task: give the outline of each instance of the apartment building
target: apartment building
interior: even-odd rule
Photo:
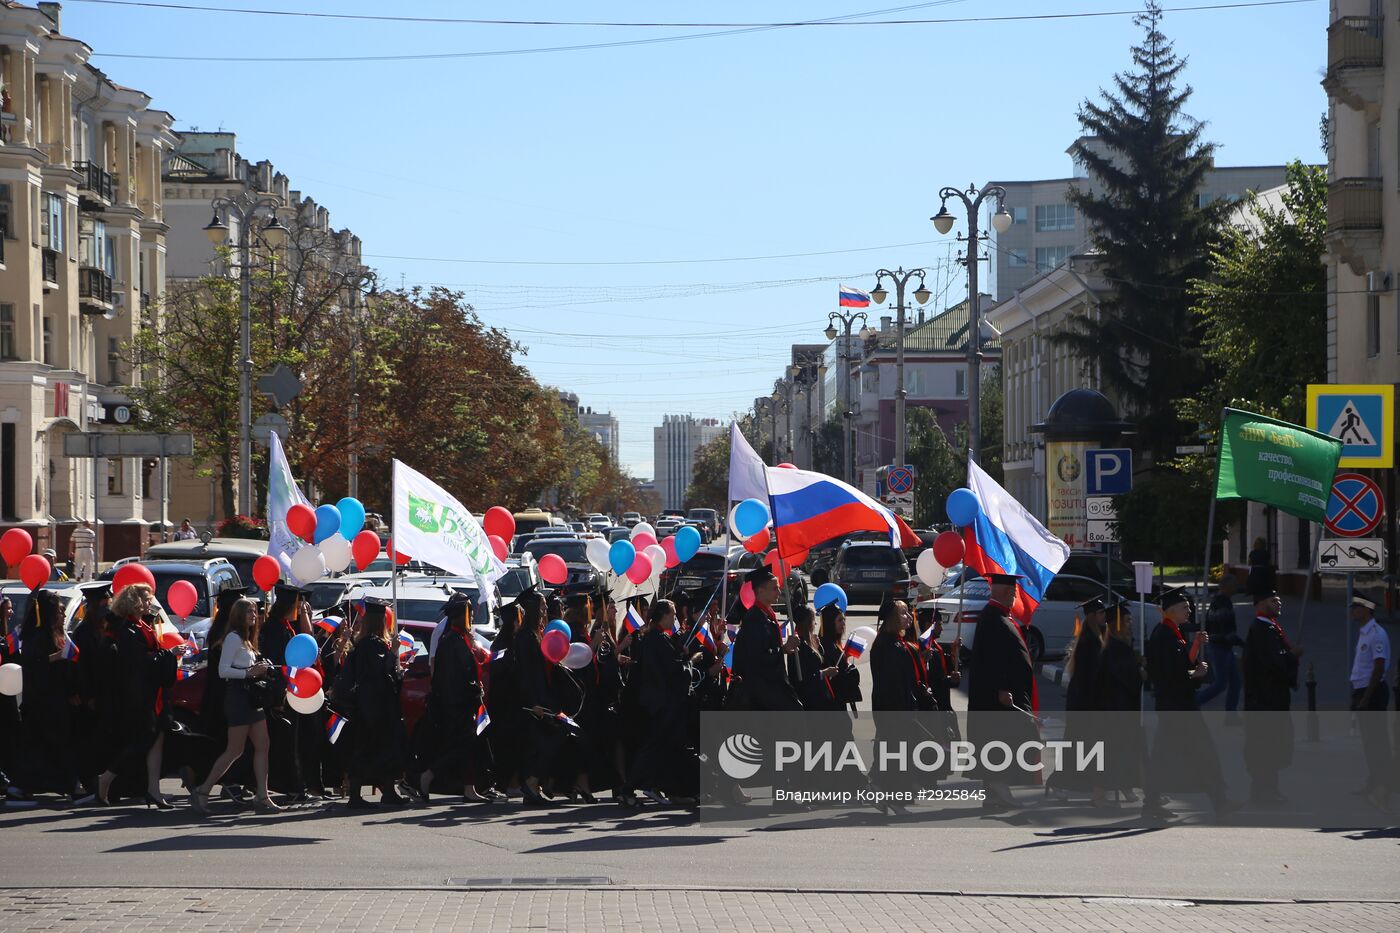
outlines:
[[[176,143],[170,114],[152,107],[148,94],[120,85],[89,63],[91,47],[61,33],[59,4],[0,2],[0,527],[27,527],[40,547],[52,546],[65,557],[69,535],[80,520],[92,520],[98,533],[99,559],[110,560],[142,552],[150,522],[158,519],[158,478],[153,460],[67,458],[63,439],[74,432],[117,430],[135,419],[126,390],[142,376],[128,364],[128,343],[158,309],[165,279],[167,228],[159,174],[166,154]]]
[[[690,415],[664,415],[661,425],[654,428],[654,483],[663,509],[681,509],[684,505],[686,491],[692,480],[695,453],[702,446],[723,435],[727,427],[714,418],[698,419]]]
[[[618,419],[610,412],[596,412],[589,406],[581,405],[577,393],[559,391],[560,402],[576,414],[581,428],[593,435],[609,453],[614,463],[620,463],[620,441]]]

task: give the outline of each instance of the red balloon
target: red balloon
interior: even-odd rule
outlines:
[[[568,568],[563,558],[556,554],[546,554],[539,559],[538,567],[541,578],[550,585],[556,586],[564,584],[568,578]]]
[[[19,563],[19,576],[22,582],[31,590],[36,590],[50,579],[52,568],[49,561],[41,555],[31,554],[22,559]]]
[[[33,549],[33,540],[29,533],[21,528],[10,528],[0,538],[0,556],[8,566],[15,566],[21,563],[26,555],[30,554]]]
[[[145,584],[155,590],[155,578],[148,568],[138,563],[127,563],[117,569],[113,578],[113,595],[119,593],[129,585],[138,583]]]
[[[313,542],[316,525],[315,511],[307,505],[299,503],[290,507],[287,513],[286,521],[289,529],[296,535],[309,543]]]
[[[766,550],[770,542],[770,535],[769,530],[765,529],[756,533],[745,540],[743,545],[746,550],[751,553],[758,554]]]
[[[752,608],[756,600],[752,583],[747,581],[741,585],[739,595],[740,601],[745,609]]]
[[[660,542],[660,546],[666,554],[665,565],[668,570],[679,565],[680,561],[677,554],[676,555],[674,536],[669,536]]]
[[[492,534],[487,537],[493,553],[499,560],[505,561],[508,556],[508,548],[506,542],[498,535]]]
[[[169,607],[181,620],[186,619],[193,611],[198,601],[198,592],[195,587],[190,581],[181,579],[172,583],[167,592],[166,600]],[[258,560],[267,559],[265,555]]]
[[[392,537],[387,541],[386,551],[394,552],[394,561],[397,566],[406,566],[412,559],[408,554],[395,550]]]
[[[764,562],[773,572],[780,586],[785,585],[789,570],[792,565],[785,562],[781,559],[779,552],[776,549],[769,552],[764,558]]]
[[[281,578],[282,572],[281,566],[277,559],[270,555],[263,555],[256,559],[253,565],[252,574],[255,583],[263,592],[271,592]]]
[[[368,530],[363,530],[356,535],[352,542],[352,554],[357,567],[362,573],[379,556],[381,548],[380,540],[375,532]]]
[[[561,631],[556,629],[545,634],[541,641],[541,650],[546,659],[552,663],[558,664],[567,655],[570,645],[569,638]]]
[[[799,469],[796,465],[788,462],[784,462],[777,465],[778,468],[791,469]]]
[[[161,626],[157,636],[157,640],[160,647],[170,650],[177,648],[188,643],[187,637],[171,626]]]
[[[299,698],[308,698],[314,696],[316,692],[322,688],[323,684],[322,674],[313,667],[299,669],[288,685],[288,691]]]
[[[494,506],[483,515],[482,525],[488,536],[495,536],[500,538],[504,541],[508,541],[515,535],[515,523],[512,513],[507,509],[501,506]]]
[[[953,531],[946,531],[936,537],[933,546],[934,556],[940,566],[947,567],[953,567],[962,561],[966,549],[961,535]]]

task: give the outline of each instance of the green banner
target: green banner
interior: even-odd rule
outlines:
[[[1286,513],[1314,522],[1324,522],[1332,485],[1343,448],[1341,440],[1302,427],[1248,412],[1226,409],[1221,428],[1216,499],[1244,499],[1274,506]]]

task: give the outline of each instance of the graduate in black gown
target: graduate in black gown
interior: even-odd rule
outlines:
[[[347,660],[359,628],[359,612],[353,602],[346,602],[331,617],[339,619],[339,623],[320,646],[319,657],[327,701],[324,708],[328,716],[333,712],[343,716],[348,715],[349,707],[340,703],[334,692],[334,686]],[[323,782],[329,796],[338,796],[345,792],[346,776],[346,764],[351,743],[349,737],[353,725],[347,720],[334,744],[327,735],[322,754],[322,768]]]
[[[576,707],[564,709],[562,695],[569,693],[554,665],[545,658],[541,648],[541,640],[545,623],[546,600],[536,591],[527,588],[518,598],[522,616],[513,640],[512,654],[521,705],[526,711],[521,790],[527,806],[548,805],[544,793],[546,785],[557,786],[561,775],[577,775],[581,746],[580,731],[575,717],[580,710]]]
[[[646,737],[629,770],[629,785],[653,801],[666,803],[668,798],[694,798],[697,793],[698,760],[686,744],[686,715],[690,677],[672,631],[676,619],[674,603],[663,599],[652,604],[638,647],[635,675],[641,676],[640,697],[647,718]]]
[[[1116,600],[1108,606],[1104,641],[1096,669],[1094,705],[1100,712],[1101,735],[1105,743],[1105,766],[1098,783],[1106,790],[1118,791],[1130,803],[1136,799],[1132,789],[1142,786],[1145,761],[1145,742],[1141,720],[1143,685],[1142,663],[1133,647],[1133,621],[1126,605]]]
[[[64,631],[63,607],[58,595],[50,590],[40,589],[33,593],[21,632],[21,666],[23,670],[23,702],[21,708],[23,724],[22,758],[24,766],[16,778],[28,793],[60,793],[75,799],[81,795],[74,733],[73,700],[79,696],[79,674],[77,661],[65,647],[69,643]]]
[[[978,615],[968,672],[968,737],[979,749],[993,741],[1005,742],[1014,752],[1024,743],[1038,741],[1039,733],[1033,714],[1037,708],[1033,665],[1020,624],[1010,616],[1020,575],[1012,574],[991,574],[990,600]],[[1019,767],[1013,757],[1011,767],[1001,771],[978,768],[975,773],[982,778],[986,791],[982,807],[985,812],[1000,812],[1017,805],[1008,788],[1014,784],[1035,783],[1039,773]]]
[[[1189,644],[1180,630],[1190,616],[1190,605],[1184,590],[1177,588],[1161,595],[1162,621],[1153,629],[1146,646],[1147,669],[1158,713],[1156,733],[1144,778],[1143,815],[1154,819],[1170,816],[1163,795],[1170,792],[1203,793],[1208,795],[1218,815],[1230,809],[1215,747],[1195,698],[1200,684],[1208,672],[1208,665]]]
[[[1064,741],[1092,743],[1097,740],[1101,718],[1098,703],[1099,669],[1105,635],[1108,606],[1103,598],[1093,598],[1078,606],[1078,624],[1065,666],[1065,675],[1068,679],[1066,690],[1066,719]],[[1097,773],[1068,767],[1049,778],[1048,786],[1055,791],[1090,791],[1095,807],[1107,806],[1104,788]]]
[[[447,627],[440,639],[433,661],[431,685],[427,709],[427,724],[431,732],[427,767],[421,774],[419,787],[425,800],[436,784],[441,793],[462,793],[466,802],[486,802],[492,798],[488,748],[478,732],[478,717],[484,710],[483,669],[472,644],[470,600],[459,592],[450,598],[445,608]]]
[[[1294,732],[1290,715],[1291,693],[1297,686],[1301,645],[1292,645],[1280,626],[1281,602],[1276,592],[1270,590],[1254,594],[1255,619],[1250,625],[1245,642],[1242,664],[1246,714],[1244,718],[1244,756],[1251,780],[1251,802],[1256,805],[1278,806],[1288,802],[1277,785],[1279,772],[1292,763]]]
[[[929,629],[919,636],[922,658],[926,667],[929,688],[938,706],[939,714],[950,737],[955,740],[961,737],[961,730],[952,703],[952,691],[960,685],[962,675],[958,662],[962,643],[958,638],[951,647],[945,650],[939,641],[943,631],[943,618],[941,612],[934,608],[930,616]]]
[[[525,738],[529,727],[520,694],[515,665],[514,641],[521,619],[521,608],[517,599],[503,600],[499,610],[500,626],[492,642],[488,670],[487,708],[492,724],[483,736],[489,743],[495,767],[496,786],[503,794],[520,785]]]
[[[623,783],[624,763],[621,750],[619,704],[622,686],[621,669],[616,640],[617,618],[616,605],[601,594],[596,594],[589,600],[596,610],[585,636],[592,653],[592,660],[575,674],[586,683],[585,701],[579,717],[586,745],[586,758],[578,790],[585,801],[592,802],[592,792],[612,787],[615,797],[619,796]]]
[[[381,789],[381,803],[393,805],[404,802],[395,787],[404,766],[405,739],[400,697],[402,673],[388,616],[389,604],[382,600],[366,599],[359,633],[334,686],[337,697],[352,696],[348,717],[352,727],[347,765],[350,796],[347,805],[350,809],[376,809],[380,804],[364,800],[362,789],[367,785]]]
[[[115,682],[120,685],[114,740],[116,751],[106,771],[99,776],[95,802],[108,805],[113,782],[120,777],[133,784],[144,780],[147,805],[165,809],[174,807],[160,794],[165,733],[171,720],[171,709],[165,693],[175,682],[178,660],[173,652],[159,646],[152,622],[156,605],[152,589],[144,584],[129,584],[116,595],[108,625],[117,649]]]
[[[930,716],[918,725],[911,714],[940,712],[928,685],[927,670],[917,645],[911,645],[906,636],[914,621],[907,604],[886,594],[878,610],[879,630],[869,650],[871,675],[871,707],[876,726],[876,746],[893,749],[903,742],[908,747],[931,738],[939,743],[947,740],[940,719]],[[881,767],[882,757],[877,751],[871,770],[871,783],[886,791],[909,791],[917,786],[926,786],[947,773],[947,767],[937,773],[918,772],[892,764],[888,770]],[[885,809],[900,809],[892,804]]]
[[[768,711],[794,711],[803,708],[789,679],[785,656],[797,651],[798,639],[790,633],[784,640],[772,605],[779,593],[779,586],[769,567],[761,564],[747,575],[754,597],[754,603],[745,613],[734,645],[733,674],[737,682],[730,690],[734,707]]]
[[[77,663],[77,685],[79,705],[72,710],[74,739],[77,748],[79,777],[87,786],[95,786],[96,775],[106,770],[114,749],[110,740],[112,710],[116,702],[114,676],[116,645],[108,636],[108,619],[113,594],[110,582],[100,581],[80,586],[84,601],[80,611],[80,619],[71,636],[79,652]]]
[[[809,606],[800,606],[793,611],[793,625],[798,643],[798,648],[787,656],[788,674],[804,710],[834,712],[845,708],[837,696],[831,682],[837,671],[836,665],[825,665],[820,643],[815,630],[815,614]]]
[[[863,697],[860,684],[860,673],[844,650],[846,627],[845,613],[833,602],[821,608],[820,642],[823,667],[837,669],[830,679],[836,698],[843,708],[854,710],[856,705]]]
[[[17,696],[0,694],[0,793],[7,793],[13,782],[11,775],[15,774],[19,765],[19,748],[21,725]],[[7,596],[0,596],[0,664],[20,663],[19,638],[20,619],[15,618],[12,600]]]

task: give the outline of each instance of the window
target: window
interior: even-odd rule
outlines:
[[[117,337],[108,337],[107,344],[107,357],[109,373],[109,385],[117,385],[121,383],[119,344]]]
[[[928,395],[926,373],[921,367],[906,367],[904,375],[905,389],[907,396],[925,397]]]
[[[1076,212],[1073,205],[1064,203],[1059,204],[1041,205],[1035,205],[1035,228],[1037,232],[1068,230],[1074,230],[1076,222]]]
[[[9,183],[0,184],[0,236],[9,239],[13,238],[11,223],[11,187]]]
[[[1379,355],[1380,347],[1380,301],[1378,295],[1368,295],[1366,313],[1366,351],[1368,357],[1375,357]]]
[[[41,217],[41,245],[62,254],[64,248],[63,227],[63,200],[59,195],[48,193],[44,194],[44,208]]]
[[[113,255],[111,241],[107,234],[104,221],[84,217],[80,222],[79,249],[79,260],[81,265],[102,270],[111,276]]]
[[[967,373],[966,369],[960,368],[955,371],[955,396],[961,398],[967,396]]]
[[[1017,268],[1028,266],[1027,252],[1024,250],[1007,249],[1008,259],[1008,266]]]
[[[107,458],[107,495],[123,495],[123,460],[115,458]]]
[[[15,327],[14,306],[10,304],[0,304],[0,359],[16,359],[15,340]]]
[[[1035,263],[1037,272],[1044,272],[1059,266],[1068,258],[1070,251],[1070,245],[1048,247],[1036,247],[1035,252]]]
[[[53,337],[53,322],[50,316],[44,315],[42,323],[42,362],[51,365],[53,361],[52,357]]]
[[[1013,218],[1013,224],[1023,224],[1027,223],[1028,212],[1026,206],[1016,206],[1009,208]]]

